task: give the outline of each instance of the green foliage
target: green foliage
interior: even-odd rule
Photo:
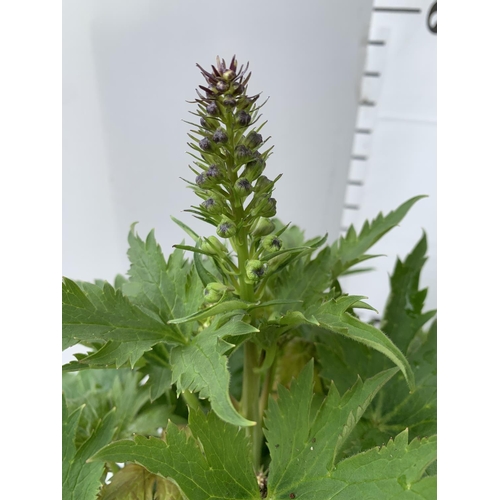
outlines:
[[[173,253],[165,258],[152,230],[143,241],[132,227],[128,237],[129,276],[117,276],[113,285],[101,280],[89,283],[63,279],[63,349],[80,344],[89,351],[63,367],[63,499],[83,500],[276,499],[341,500],[436,499],[436,320],[429,326],[437,312],[425,310],[426,291],[418,286],[427,251],[425,234],[405,260],[398,260],[390,278],[391,292],[380,322],[360,320],[359,309],[373,310],[363,297],[344,294],[340,282],[345,274],[364,271],[357,265],[375,256],[367,253],[380,238],[397,226],[421,196],[414,197],[392,212],[365,223],[359,232],[352,227],[330,246],[326,236],[305,240],[303,230],[274,219],[277,203],[271,194],[281,175],[272,180],[263,175],[272,148],[261,147],[269,140],[260,135],[258,95],[247,95],[249,75],[233,58],[229,65],[219,59],[210,72],[200,68],[207,84],[198,95],[190,137],[193,179],[185,181],[203,202],[186,210],[211,225],[218,236],[200,237],[183,222],[173,219],[195,243],[175,245]]]
[[[400,434],[384,448],[372,450],[337,463],[338,454],[352,430],[375,395],[394,374],[396,369],[382,372],[363,383],[359,380],[352,388],[341,397],[333,383],[326,398],[317,413],[311,410],[313,378],[312,363],[308,364],[289,391],[280,387],[278,401],[271,401],[266,422],[266,434],[271,455],[271,462],[268,483],[268,498],[305,498],[316,500],[335,498],[365,498],[376,499],[399,498],[406,494],[408,498],[420,498],[406,493],[415,487],[420,488],[419,482],[426,468],[436,459],[435,438],[409,444],[406,431]]]
[[[90,436],[79,446],[75,446],[75,439],[82,408],[76,409],[69,414],[64,395],[62,405],[62,438],[63,448],[62,452],[63,462],[62,476],[64,500],[94,500],[100,487],[100,479],[103,472],[103,465],[99,463],[87,463],[87,460],[110,441],[114,430],[114,410],[109,411],[105,417],[97,422]]]
[[[192,410],[189,419],[190,436],[173,424],[169,424],[166,431],[166,440],[137,436],[132,440],[125,440],[112,443],[95,455],[93,459],[117,462],[133,462],[141,465],[151,472],[174,480],[186,497],[192,500],[199,500],[261,499],[259,490],[251,465],[248,442],[242,430],[217,418],[212,412],[205,416],[201,410]]]

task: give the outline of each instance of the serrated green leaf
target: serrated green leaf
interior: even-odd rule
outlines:
[[[266,435],[271,455],[271,463],[268,484],[269,491],[276,493],[294,490],[297,485],[305,481],[324,476],[333,468],[336,456],[354,427],[375,395],[386,382],[397,372],[397,367],[381,373],[363,383],[359,380],[342,398],[333,384],[329,393],[316,414],[311,414],[311,407],[313,392],[313,362],[309,361],[296,382],[292,382],[290,392],[281,385],[278,389],[278,402],[270,398],[266,421]]]
[[[133,423],[140,411],[149,400],[148,388],[139,386],[141,375],[127,368],[116,370],[112,369],[104,370],[88,370],[75,373],[64,373],[62,378],[63,388],[69,411],[83,407],[78,426],[78,430],[75,440],[77,447],[91,436],[93,430],[106,415],[111,408],[115,408],[115,415],[116,437],[127,437],[131,435],[128,429]],[[157,423],[150,429],[155,431],[161,424]]]
[[[407,444],[407,433],[403,433],[385,448],[372,450],[335,464],[338,452],[376,394],[396,372],[395,368],[379,374],[363,383],[359,380],[352,389],[341,397],[333,384],[319,411],[311,413],[313,377],[313,365],[311,361],[288,391],[280,386],[277,401],[270,399],[265,431],[271,455],[270,471],[267,486],[269,499],[306,498],[311,500],[350,499],[386,500],[390,498],[419,498],[418,494],[410,495],[412,489],[431,494],[433,485],[427,480],[422,486],[419,481],[428,465],[435,459],[436,453],[435,439]]]
[[[179,392],[186,390],[200,393],[200,398],[209,398],[213,409],[218,416],[225,421],[240,426],[248,426],[254,424],[241,416],[235,409],[230,399],[229,392],[229,381],[230,377],[227,365],[227,358],[224,354],[234,346],[223,340],[224,337],[230,337],[244,335],[258,331],[256,328],[234,317],[219,328],[217,320],[194,337],[189,345],[174,348],[171,353],[171,362],[173,373],[172,378]]]
[[[322,328],[338,333],[351,339],[366,345],[380,352],[386,356],[400,368],[406,379],[411,391],[414,387],[414,375],[406,358],[388,337],[381,331],[375,327],[363,322],[346,312],[351,307],[365,297],[353,296],[343,296],[335,300],[331,300],[318,307],[312,308],[307,312],[316,318]]]
[[[63,349],[81,342],[91,342],[98,341],[113,342],[105,345],[102,352],[95,357],[103,356],[108,362],[110,352],[117,350],[116,355],[119,365],[125,359],[134,364],[143,352],[159,342],[185,343],[183,336],[149,313],[131,303],[129,299],[123,295],[120,290],[115,290],[106,282],[102,288],[90,283],[84,283],[81,288],[69,278],[63,278]],[[119,348],[114,342],[125,343],[129,345]]]
[[[104,486],[99,496],[99,500],[154,500],[158,499],[167,500],[183,500],[182,496],[175,484],[159,476],[152,474],[140,465],[132,464],[127,465],[114,474],[110,483]]]
[[[202,285],[192,265],[185,260],[182,251],[177,249],[172,253],[166,262],[160,247],[155,239],[153,230],[149,233],[145,241],[142,241],[138,235],[133,233],[133,227],[128,237],[129,245],[128,255],[131,265],[128,273],[130,277],[129,282],[124,285],[124,292],[136,304],[147,308],[159,316],[164,323],[169,323],[172,330],[176,332],[179,337],[188,338],[193,332],[192,326],[179,326],[169,321],[196,312],[203,302]]]
[[[212,412],[205,416],[201,410],[191,410],[189,418],[189,427],[194,437],[188,437],[175,424],[169,423],[166,432],[166,442],[156,438],[147,439],[137,435],[133,440],[115,442],[98,452],[92,459],[119,462],[130,461],[141,465],[154,474],[173,479],[186,497],[190,500],[256,500],[261,498],[255,476],[252,469],[248,443],[244,431],[217,418]]]
[[[390,337],[399,348],[407,352],[408,361],[415,376],[415,390],[409,394],[400,374],[392,379],[378,395],[372,406],[366,413],[353,435],[346,453],[355,453],[384,442],[406,428],[409,428],[410,438],[435,434],[437,430],[436,421],[437,392],[436,381],[437,368],[436,359],[437,322],[433,323],[428,331],[421,330],[421,326],[434,316],[434,311],[427,312],[423,311],[425,294],[419,290],[419,275],[425,260],[426,243],[424,235],[404,262],[398,261],[391,277],[391,293],[384,315],[384,328],[390,332]],[[321,343],[318,347],[319,360],[322,366],[321,375],[328,379],[333,379],[340,390],[350,387],[358,375],[368,377],[390,366],[386,358],[358,343],[354,344],[343,338],[332,338],[321,334]]]
[[[385,216],[381,212],[372,222],[366,221],[358,235],[352,225],[348,230],[347,233],[332,244],[332,258],[331,267],[333,271],[332,279],[334,280],[341,274],[351,267],[360,262],[367,259],[363,257],[368,250],[388,232],[400,223],[414,204],[426,196],[416,196],[405,202],[396,209]]]
[[[65,500],[95,500],[100,484],[100,479],[103,472],[103,465],[99,463],[87,463],[88,459],[111,440],[114,430],[114,410],[110,411],[95,427],[90,437],[77,448],[74,442],[81,412],[81,408],[76,410],[69,414],[63,394],[62,410],[63,436],[63,450],[62,495]]]
[[[422,237],[412,251],[403,262],[397,259],[393,273],[390,278],[391,292],[384,313],[380,328],[394,341],[403,352],[407,352],[410,343],[420,329],[431,319],[435,316],[436,311],[423,312],[427,289],[419,290],[420,273],[426,260],[427,244],[425,232]]]

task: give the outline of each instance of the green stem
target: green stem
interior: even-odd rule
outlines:
[[[271,367],[267,370],[263,388],[262,393],[260,397],[259,410],[260,421],[262,422],[264,414],[267,408],[269,396],[272,390],[276,369],[277,364],[278,354],[276,354],[273,361]]]
[[[195,410],[200,408],[200,403],[197,397],[191,392],[187,390],[182,392],[182,396],[185,402],[191,409],[195,409]]]

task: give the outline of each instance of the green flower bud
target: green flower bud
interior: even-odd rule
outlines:
[[[228,141],[228,137],[224,129],[220,128],[218,129],[217,129],[213,136],[213,141],[217,143],[225,143]]]
[[[255,208],[250,213],[255,216],[268,217],[272,217],[276,215],[276,203],[277,205],[276,199],[264,195],[261,199],[257,201]]]
[[[229,238],[235,235],[236,233],[236,227],[234,223],[230,220],[229,219],[224,217],[223,219],[217,227],[216,231],[218,235],[222,238]]]
[[[247,178],[252,182],[259,177],[265,168],[266,164],[262,158],[258,157],[248,162],[242,174],[243,176]]]
[[[276,235],[271,235],[271,234],[267,236],[262,240],[262,246],[264,250],[270,253],[273,253],[278,251],[281,250],[282,246],[282,240],[277,237]]]
[[[262,135],[254,131],[251,131],[247,136],[245,140],[246,145],[252,149],[256,147],[260,144],[262,143]]]
[[[236,146],[235,150],[235,154],[238,159],[241,160],[241,163],[245,163],[247,161],[251,160],[253,157],[253,152],[246,146],[242,144]]]
[[[210,181],[212,185],[217,184],[221,181],[223,177],[222,173],[217,165],[214,164],[210,165],[210,166],[205,173],[206,178]]]
[[[214,236],[210,236],[201,244],[201,248],[203,251],[212,255],[221,255],[228,252],[226,246],[222,243]]]
[[[252,187],[250,182],[247,178],[243,177],[240,177],[236,182],[234,186],[234,189],[237,194],[241,197],[247,197],[252,191]]]
[[[273,232],[275,228],[275,224],[271,220],[266,218],[261,217],[254,221],[250,229],[251,235],[255,237],[260,237],[268,235]]]
[[[257,181],[254,187],[254,192],[259,193],[270,192],[272,188],[274,183],[269,179],[265,176],[260,176],[257,180]]]
[[[272,271],[276,270],[279,266],[289,258],[289,255],[285,254],[281,254],[275,257],[274,257],[268,261],[269,270]]]
[[[222,299],[225,294],[231,289],[227,286],[217,282],[211,282],[213,283],[208,283],[206,287],[203,292],[205,302],[212,303],[217,302]]]
[[[267,270],[267,265],[259,260],[249,260],[246,265],[246,276],[250,281],[255,282],[259,281],[265,274]]]
[[[235,72],[233,70],[229,69],[222,74],[222,78],[227,81],[229,81],[234,80],[234,79],[236,76]]]
[[[200,205],[211,214],[215,215],[219,215],[222,213],[223,209],[223,205],[220,201],[220,200],[214,197],[211,197],[207,199]]]

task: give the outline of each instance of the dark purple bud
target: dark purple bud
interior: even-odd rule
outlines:
[[[229,87],[229,86],[225,81],[219,80],[216,85],[216,87],[218,91],[223,93],[226,92]]]
[[[251,148],[254,148],[258,146],[258,145],[262,143],[262,135],[254,131],[252,131],[247,135],[245,143]]]
[[[202,116],[200,119],[200,122],[201,126],[206,128],[208,125],[206,121]]]
[[[240,83],[236,82],[235,82],[231,85],[231,89],[230,92],[234,95],[238,95],[242,93],[244,89],[244,88]]]
[[[205,173],[200,173],[196,178],[196,184],[200,187],[205,187],[209,184],[208,179]]]
[[[207,105],[206,110],[208,114],[212,116],[216,116],[218,113],[218,108],[216,103],[215,102],[211,102],[211,103]]]
[[[206,176],[209,180],[216,181],[220,180],[222,178],[222,174],[219,168],[214,164],[209,167],[205,173]]]
[[[199,143],[199,147],[204,151],[210,151],[212,148],[210,141],[208,138],[203,138]]]
[[[213,138],[214,142],[219,143],[226,143],[228,139],[228,137],[224,129],[220,128],[214,133]]]
[[[234,107],[236,104],[236,100],[232,97],[229,96],[224,99],[223,104],[228,107]]]
[[[252,187],[250,182],[247,178],[243,177],[240,177],[236,182],[234,186],[234,190],[239,196],[244,197],[248,196],[252,191]]]
[[[251,122],[251,115],[244,111],[237,112],[236,119],[239,125],[246,126]]]

